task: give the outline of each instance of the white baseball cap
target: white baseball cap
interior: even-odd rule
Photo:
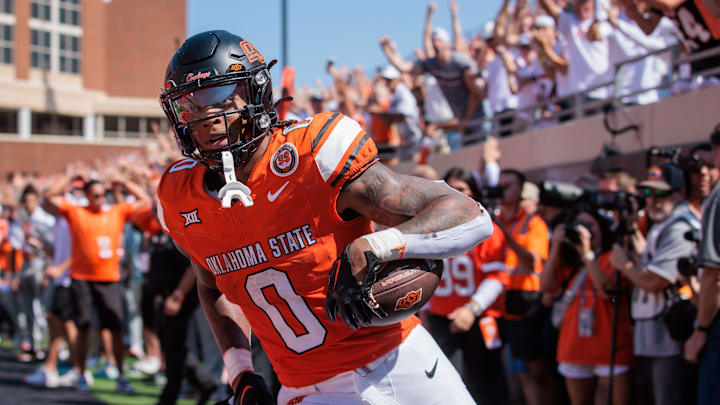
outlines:
[[[388,80],[393,80],[399,78],[401,74],[400,73],[393,65],[388,65],[382,70],[381,75],[384,78]]]
[[[553,18],[547,15],[541,15],[535,18],[534,27],[539,28],[554,28],[555,26],[555,22]]]
[[[493,38],[494,34],[495,22],[493,21],[487,21],[483,26],[481,34],[483,39],[486,40]]]
[[[444,29],[440,27],[434,27],[432,31],[432,38],[435,39],[450,43],[451,41],[449,33]]]

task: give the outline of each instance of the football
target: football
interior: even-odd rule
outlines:
[[[389,315],[384,319],[372,318],[371,326],[384,326],[399,322],[417,313],[432,296],[441,279],[444,263],[440,260],[409,259],[392,261],[384,263],[378,274],[375,282],[371,288],[372,297],[379,306]]]

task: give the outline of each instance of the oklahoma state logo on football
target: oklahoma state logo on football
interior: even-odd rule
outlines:
[[[422,294],[422,288],[414,291],[409,292],[403,297],[397,300],[396,303],[395,310],[405,310],[410,308],[421,300]]]

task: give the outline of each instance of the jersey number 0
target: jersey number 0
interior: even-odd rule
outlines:
[[[322,345],[325,339],[326,330],[301,296],[295,292],[286,273],[273,268],[269,268],[262,271],[248,276],[246,280],[246,289],[254,304],[264,311],[271,321],[274,327],[288,348],[296,353],[300,354]],[[273,287],[280,298],[285,302],[295,318],[305,329],[305,333],[297,334],[285,319],[279,309],[268,301],[262,289]]]

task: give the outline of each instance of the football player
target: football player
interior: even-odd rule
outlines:
[[[165,171],[158,190],[158,216],[165,230],[192,261],[198,280],[198,293],[223,357],[235,394],[233,404],[273,404],[263,380],[253,370],[248,339],[250,329],[258,336],[283,386],[278,396],[277,404],[465,404],[473,402],[456,371],[415,316],[389,326],[371,327],[371,320],[387,315],[372,304],[369,281],[381,262],[406,258],[446,258],[465,252],[492,234],[490,215],[479,204],[443,184],[394,173],[377,161],[377,147],[357,122],[337,112],[317,114],[301,122],[278,122],[273,103],[269,67],[261,53],[247,40],[224,31],[208,31],[188,38],[172,57],[167,70],[161,104],[174,129],[178,146],[187,159],[176,162]],[[372,233],[371,220],[389,228]]]

